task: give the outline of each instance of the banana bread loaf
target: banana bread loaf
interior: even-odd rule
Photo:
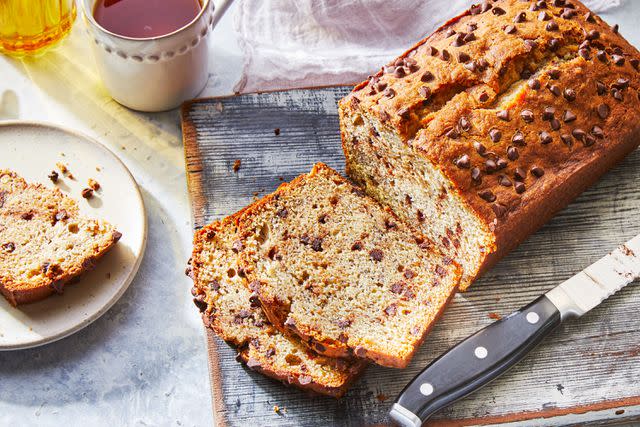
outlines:
[[[570,202],[640,143],[639,52],[618,34],[617,26],[610,26],[576,0],[531,1],[501,0],[478,4],[452,20],[361,84],[340,103],[341,134],[349,175],[371,195],[392,208],[397,215],[417,227],[463,267],[462,289]]]
[[[439,252],[427,241],[417,236],[388,209],[384,208],[327,166],[319,163],[315,165],[310,173],[299,177],[247,208],[239,220],[240,241],[244,249],[239,259],[251,290],[256,292],[267,316],[276,327],[299,336],[319,353],[336,357],[358,356],[388,367],[405,367],[456,289],[460,276],[460,267]]]
[[[190,273],[194,281],[194,302],[202,312],[203,322],[223,339],[238,349],[238,359],[252,369],[289,384],[320,393],[337,397],[343,395],[352,381],[366,367],[363,361],[349,361],[318,355],[296,338],[286,336],[274,328],[265,317],[256,296],[249,290],[244,282],[244,276],[237,264],[238,255],[243,249],[243,244],[238,240],[236,223],[239,213],[219,221],[214,222],[195,233]]]
[[[105,222],[85,218],[80,215],[76,201],[64,195],[57,189],[50,189],[40,184],[29,184],[14,172],[0,169],[0,290],[10,303],[15,306],[40,300],[54,293],[62,293],[64,287],[70,280],[93,267],[95,262],[117,242],[121,235],[113,226]]]

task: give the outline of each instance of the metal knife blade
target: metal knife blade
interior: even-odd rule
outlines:
[[[560,311],[562,320],[572,317],[579,317],[597,306],[606,299],[636,279],[640,277],[640,234],[618,248],[545,294]]]

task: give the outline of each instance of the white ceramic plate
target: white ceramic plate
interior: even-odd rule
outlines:
[[[14,308],[0,295],[0,350],[12,350],[37,346],[63,338],[85,327],[106,312],[124,293],[137,271],[145,248],[147,227],[143,202],[137,184],[124,164],[102,144],[78,133],[51,125],[27,122],[0,122],[0,169],[12,169],[29,182],[40,182],[47,186],[54,186],[47,176],[56,166],[57,162],[65,163],[76,180],[61,175],[57,185],[62,192],[78,200],[82,214],[111,222],[122,234],[122,238],[97,264],[95,269],[83,275],[78,283],[65,287],[64,295],[54,295],[44,300]],[[94,178],[102,187],[92,199],[86,200],[81,197],[81,190],[87,187],[88,178]]]

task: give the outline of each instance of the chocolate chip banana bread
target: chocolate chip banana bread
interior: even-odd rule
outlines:
[[[85,271],[91,269],[98,258],[105,254],[118,240],[121,235],[113,226],[105,222],[86,218],[80,215],[76,201],[64,195],[57,189],[49,189],[40,184],[29,184],[14,172],[0,169],[0,290],[10,303],[15,306],[40,300],[54,293],[62,293],[65,284]]]
[[[190,274],[194,281],[194,302],[202,312],[203,322],[223,339],[238,349],[238,359],[252,369],[283,382],[324,394],[338,397],[344,394],[352,380],[364,369],[365,363],[361,361],[349,361],[318,355],[296,338],[284,335],[272,326],[262,312],[257,296],[250,291],[244,282],[244,276],[237,264],[238,255],[243,249],[243,243],[238,239],[236,223],[239,213],[201,228],[195,235]]]
[[[324,164],[316,164],[310,173],[299,177],[249,207],[239,218],[239,243],[244,247],[239,259],[251,290],[256,293],[268,318],[281,330],[299,336],[319,353],[335,357],[357,356],[388,367],[405,367],[455,290],[460,277],[459,266],[433,248],[430,242],[418,237],[387,208],[383,207]]]
[[[531,1],[501,0],[478,4],[452,20],[358,86],[340,104],[341,129],[348,174],[370,194],[437,243],[446,254],[460,263],[465,273],[460,288],[465,288],[482,272],[531,234],[632,150],[640,144],[639,52],[618,34],[618,26],[610,26],[576,0]]]

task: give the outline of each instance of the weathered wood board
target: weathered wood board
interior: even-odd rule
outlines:
[[[597,184],[501,262],[464,294],[458,294],[409,367],[403,371],[372,366],[342,400],[307,395],[246,370],[234,361],[234,350],[210,334],[208,341],[215,417],[219,425],[353,426],[387,424],[387,412],[393,400],[406,383],[434,358],[460,340],[493,321],[489,315],[507,315],[596,260],[618,244],[640,233],[640,151],[635,151]],[[246,95],[226,98],[196,100],[183,106],[183,130],[188,180],[195,228],[240,209],[255,197],[272,191],[282,182],[309,170],[313,163],[321,160],[343,172],[344,165],[339,136],[336,103],[349,89],[337,87]],[[640,287],[634,283],[578,321],[564,325],[513,370],[480,391],[439,413],[430,425],[458,425],[518,422],[524,425],[553,425],[579,423],[609,423],[640,419]],[[237,158],[243,162],[236,174],[232,166]],[[275,404],[281,408],[280,414],[273,411]]]

